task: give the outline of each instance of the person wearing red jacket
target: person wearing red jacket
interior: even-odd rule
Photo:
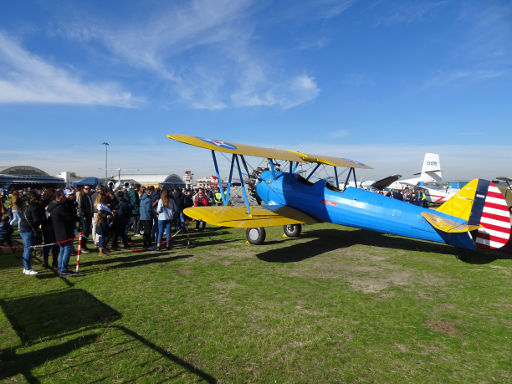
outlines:
[[[194,206],[196,207],[207,206],[209,205],[209,201],[205,194],[203,189],[201,188],[200,188],[196,197],[194,201]],[[196,220],[196,230],[200,230],[202,231],[205,229],[206,223],[203,221]],[[202,224],[201,229],[200,228],[200,224]]]

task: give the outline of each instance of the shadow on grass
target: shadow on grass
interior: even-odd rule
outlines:
[[[112,270],[135,267],[157,263],[164,263],[192,257],[194,255],[180,255],[165,257],[160,257],[164,254],[153,254],[150,256],[146,255],[145,257],[120,257],[113,259],[106,259],[88,262],[87,263],[88,268],[84,270],[81,269],[85,275],[88,275],[105,271]],[[36,278],[43,280],[59,277],[57,274],[38,274]],[[112,264],[114,263],[120,263],[114,265],[108,266],[105,268],[93,267],[103,265]],[[81,268],[86,264],[80,264]],[[126,259],[132,259],[127,261]]]
[[[349,247],[353,245],[358,244],[394,249],[401,249],[409,251],[427,252],[452,255],[464,261],[479,264],[489,263],[497,259],[512,258],[503,253],[495,254],[468,251],[441,244],[432,243],[424,241],[393,236],[365,230],[361,229],[355,230],[350,230],[323,229],[305,232],[301,237],[311,241],[297,243],[277,249],[268,250],[257,255],[258,258],[264,261],[285,263],[292,262],[298,262],[336,249]]]
[[[0,360],[2,363],[2,367],[0,370],[0,380],[4,380],[21,373],[29,383],[39,383],[40,381],[30,372],[35,368],[47,362],[66,355],[79,348],[92,343],[100,336],[96,334],[93,334],[73,339],[58,345],[31,352],[21,354],[3,352],[0,355]]]
[[[40,383],[39,379],[33,375],[32,370],[37,367],[50,361],[62,358],[76,350],[93,343],[100,337],[106,327],[117,329],[135,341],[139,342],[159,355],[209,383],[216,383],[216,379],[210,375],[124,326],[109,324],[121,318],[121,314],[114,309],[100,301],[86,291],[78,289],[66,290],[8,300],[0,300],[0,304],[5,314],[21,341],[21,345],[0,349],[0,380],[6,380],[21,373],[29,383]],[[17,353],[18,348],[51,340],[56,341],[65,337],[69,338],[65,342],[25,353]],[[80,361],[75,367],[80,365],[87,366],[87,361]],[[81,335],[70,340],[69,337],[77,334]],[[133,380],[142,379],[147,373]],[[82,335],[84,332],[95,332],[91,334]],[[102,352],[95,349],[94,354]],[[62,370],[50,374],[53,376]]]
[[[461,250],[457,256],[459,260],[469,264],[474,264],[478,265],[483,264],[487,264],[500,259],[508,259],[512,260],[512,253],[498,250],[488,250],[476,252],[466,251]]]

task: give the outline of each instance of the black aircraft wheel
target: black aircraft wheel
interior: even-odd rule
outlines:
[[[259,228],[250,228],[246,230],[246,237],[249,243],[257,245],[260,245],[264,243],[266,235],[265,229],[261,227]]]
[[[301,231],[301,225],[299,224],[291,224],[289,225],[284,225],[284,234],[288,237],[297,237],[300,235]]]

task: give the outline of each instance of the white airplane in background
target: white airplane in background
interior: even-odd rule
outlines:
[[[415,175],[420,175],[419,177],[395,181],[386,187],[390,189],[404,189],[405,187],[414,188],[421,188],[424,192],[429,202],[438,204],[443,203],[456,194],[460,190],[456,188],[428,185],[434,183],[438,184],[442,183],[442,171],[441,171],[439,155],[432,153],[427,153],[425,154],[421,172]]]
[[[422,185],[428,183],[442,183],[442,172],[441,172],[439,156],[438,154],[430,153],[425,153],[424,159],[422,167],[421,172],[414,175],[421,175],[418,177],[402,180],[398,180],[394,182],[387,186],[387,188],[394,189],[401,189],[405,186],[415,185]]]
[[[346,186],[349,186],[367,189],[379,189],[381,190],[386,188],[391,189],[402,189],[407,186],[411,186],[421,185],[425,183],[430,183],[434,182],[439,183],[442,181],[442,177],[440,167],[439,154],[427,153],[425,155],[421,172],[416,174],[421,176],[415,178],[399,180],[402,176],[398,174],[392,175],[376,181],[374,180],[361,180],[356,186],[353,181],[349,181]]]
[[[425,153],[424,159],[421,172],[416,174],[420,177],[400,180],[401,175],[398,174],[389,176],[379,180],[362,180],[355,185],[353,181],[350,181],[345,185],[359,188],[368,189],[393,189],[402,190],[407,187],[411,189],[418,188],[422,189],[426,196],[429,203],[440,204],[445,202],[460,190],[459,188],[453,188],[449,186],[433,185],[442,183],[442,173],[440,163],[439,155],[434,153]]]

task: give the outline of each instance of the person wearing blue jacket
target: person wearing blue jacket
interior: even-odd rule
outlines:
[[[140,199],[140,224],[143,234],[143,247],[146,249],[151,246],[151,234],[153,223],[153,217],[152,196],[154,192],[154,187],[151,186],[144,190]]]

